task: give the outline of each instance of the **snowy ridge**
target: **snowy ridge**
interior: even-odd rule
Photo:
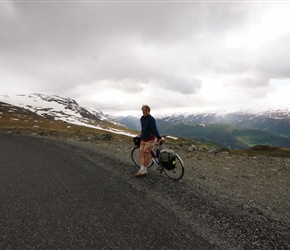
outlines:
[[[252,115],[253,117],[257,117],[261,116],[278,119],[290,118],[290,105],[288,106],[283,106],[265,107],[267,106],[262,107],[242,108],[244,109],[239,108],[225,109],[220,109],[203,111],[185,112],[179,112],[163,114],[159,114],[155,115],[155,118],[162,119],[177,117],[182,117],[185,119],[189,118],[187,117],[197,116],[202,117],[211,116],[220,117],[225,116],[231,114],[235,114]]]
[[[254,118],[261,118],[286,119],[290,119],[290,107],[285,106],[278,107],[274,107],[267,109],[266,108],[260,109],[256,108],[250,109],[222,110],[214,110],[203,112],[191,112],[193,113],[188,112],[180,113],[182,112],[170,114],[156,115],[155,117],[159,119],[163,119],[167,121],[182,122],[190,120],[194,118],[200,120],[205,119],[210,117],[214,120],[218,121],[223,118],[230,115],[240,115],[247,116],[247,119]]]
[[[188,132],[191,126],[194,134],[195,126],[209,127],[208,125],[215,125],[219,124],[224,125],[229,125],[233,127],[245,128],[259,130],[279,136],[290,138],[289,125],[290,127],[290,109],[286,106],[283,107],[273,107],[270,109],[239,109],[235,111],[228,112],[225,110],[221,110],[205,112],[183,112],[175,113],[164,115],[155,115],[160,131],[169,131],[169,133],[177,130],[171,129],[182,124],[187,125]],[[121,122],[129,128],[138,130],[139,120],[131,116],[119,118]],[[178,133],[182,136],[182,128]]]
[[[109,124],[116,125],[120,127],[125,127],[111,117],[107,116],[97,109],[87,109],[81,106],[74,100],[70,98],[64,98],[59,96],[53,95],[47,95],[36,93],[32,94],[26,95],[6,96],[8,95],[0,96],[0,101],[19,107],[26,109],[39,115],[43,117],[50,117],[54,119],[72,124],[93,128],[114,133],[126,135],[131,137],[136,136],[123,129],[117,129],[109,126]],[[102,125],[106,122],[106,126]]]

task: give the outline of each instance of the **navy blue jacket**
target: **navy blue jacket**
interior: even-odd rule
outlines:
[[[148,140],[152,138],[153,139],[155,135],[159,141],[161,137],[157,129],[156,123],[154,117],[149,114],[150,115],[144,116],[146,117],[142,116],[140,119],[141,125],[141,138],[145,140]]]

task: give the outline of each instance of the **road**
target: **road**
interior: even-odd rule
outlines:
[[[146,178],[136,180],[131,173],[127,166],[113,158],[105,157],[101,152],[89,150],[76,144],[33,136],[6,134],[0,134],[0,235],[0,249],[220,249],[197,234],[198,229],[189,226],[186,218],[182,219],[174,208],[166,205],[166,199],[158,199],[148,191],[148,185],[155,189],[159,184],[150,183]],[[167,182],[175,182],[164,177]],[[142,188],[143,184],[147,188],[144,192]],[[156,189],[152,193],[159,193]]]

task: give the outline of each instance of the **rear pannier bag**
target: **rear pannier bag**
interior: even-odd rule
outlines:
[[[134,136],[133,141],[135,145],[136,146],[140,147],[141,137],[141,135],[139,135],[135,137]]]
[[[167,150],[163,150],[160,152],[160,156],[159,158],[161,163],[165,169],[170,170],[174,169],[176,165],[176,155],[174,151],[166,149]]]

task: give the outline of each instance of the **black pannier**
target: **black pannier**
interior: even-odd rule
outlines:
[[[165,169],[170,170],[174,169],[176,165],[176,155],[174,151],[166,149],[167,150],[163,150],[160,152],[160,156],[159,158],[161,163]]]
[[[134,136],[133,141],[135,145],[136,146],[140,147],[141,137],[141,135],[139,135],[135,137]]]

